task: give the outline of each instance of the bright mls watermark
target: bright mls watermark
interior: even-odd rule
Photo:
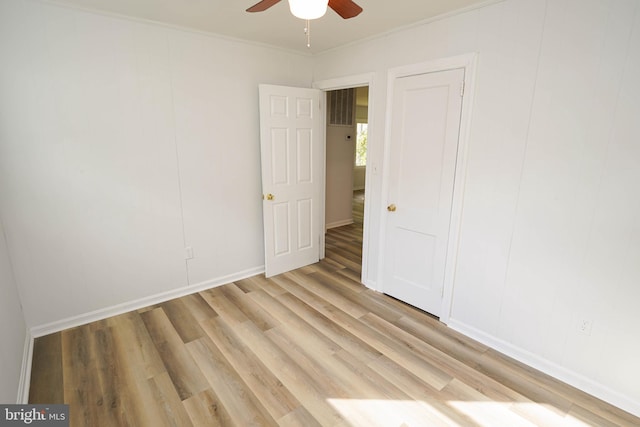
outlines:
[[[0,427],[27,426],[52,427],[69,427],[69,405],[57,404],[45,405],[41,404],[33,405],[20,405],[16,404],[8,405],[0,404]]]

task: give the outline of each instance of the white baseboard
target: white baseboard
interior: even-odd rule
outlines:
[[[640,417],[640,402],[635,401],[631,398],[591,379],[521,348],[454,319],[449,319],[448,326],[457,331],[510,357],[598,398],[632,414]]]
[[[341,227],[342,226],[349,225],[354,223],[353,219],[350,219],[346,220],[338,221],[326,224],[326,228],[327,230],[333,228]]]
[[[192,285],[182,287],[150,296],[112,306],[42,325],[35,326],[30,329],[30,335],[35,338],[107,318],[149,306],[222,285],[247,278],[259,274],[264,273],[264,266],[254,268]]]
[[[16,401],[17,404],[28,404],[30,383],[33,354],[33,349],[34,339],[29,330],[26,330],[23,354],[21,370]]]

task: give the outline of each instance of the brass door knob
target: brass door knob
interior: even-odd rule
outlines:
[[[391,212],[395,212],[396,210],[397,209],[395,204],[390,204],[387,208],[388,211]]]
[[[265,196],[266,200],[271,201],[275,199],[275,196],[272,194],[270,193]]]

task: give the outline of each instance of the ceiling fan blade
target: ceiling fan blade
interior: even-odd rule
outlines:
[[[280,2],[282,0],[263,0],[245,10],[248,12],[260,12],[265,10]]]
[[[329,0],[329,6],[344,19],[348,19],[356,16],[360,14],[363,10],[361,7],[351,0]]]

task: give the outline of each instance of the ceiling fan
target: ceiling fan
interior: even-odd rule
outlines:
[[[299,0],[289,0],[290,8],[293,15],[299,18],[307,20],[319,18],[324,15],[327,5],[327,0],[310,1],[308,0],[303,1]],[[348,19],[359,15],[363,9],[351,0],[328,0],[328,6],[344,19]],[[262,0],[245,11],[250,12],[261,12],[273,6],[282,0]]]

